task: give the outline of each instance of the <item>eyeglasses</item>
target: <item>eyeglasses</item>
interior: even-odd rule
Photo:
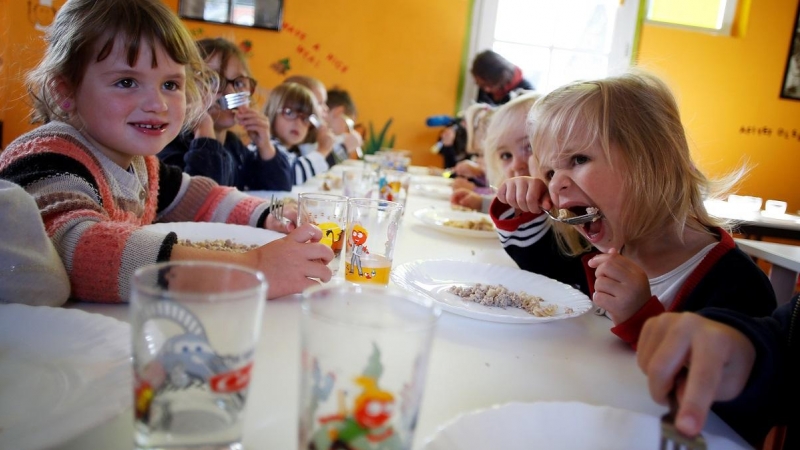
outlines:
[[[282,116],[286,119],[291,121],[299,118],[303,123],[307,125],[310,123],[316,127],[319,122],[317,118],[314,114],[309,114],[301,112],[289,107],[284,107],[281,111]]]
[[[216,91],[219,92],[224,92],[229,85],[231,85],[235,92],[248,92],[253,95],[257,82],[254,78],[246,76],[241,76],[231,80],[220,75],[218,85]]]

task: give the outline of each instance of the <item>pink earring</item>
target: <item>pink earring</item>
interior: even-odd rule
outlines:
[[[62,109],[67,110],[71,108],[71,102],[69,101],[65,101],[62,105]]]

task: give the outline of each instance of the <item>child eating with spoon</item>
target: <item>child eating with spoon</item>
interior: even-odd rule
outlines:
[[[695,311],[712,306],[733,309],[752,316],[768,315],[775,307],[775,297],[766,275],[737,246],[720,221],[708,214],[703,203],[703,195],[727,189],[740,174],[718,181],[708,180],[693,164],[675,100],[666,85],[654,76],[641,72],[632,72],[621,76],[570,84],[553,91],[535,104],[528,117],[530,141],[533,151],[529,164],[532,177],[516,177],[502,183],[490,211],[501,235],[512,243],[504,243],[507,252],[521,267],[581,288],[614,322],[612,332],[635,348],[644,321],[665,311]],[[596,208],[596,220],[576,225],[561,224],[547,218],[543,210],[568,210],[570,215],[585,215],[588,208]]]

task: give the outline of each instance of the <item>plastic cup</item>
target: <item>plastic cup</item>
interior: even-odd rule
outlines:
[[[342,171],[343,180],[342,187],[344,195],[349,198],[372,198],[373,194],[377,189],[378,185],[378,176],[375,170],[367,169],[355,169],[349,168]]]

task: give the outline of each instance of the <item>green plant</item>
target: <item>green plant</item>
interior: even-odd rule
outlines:
[[[369,122],[369,129],[367,138],[362,147],[364,154],[373,154],[383,148],[393,148],[395,139],[395,135],[391,135],[386,142],[387,137],[386,135],[393,119],[389,118],[378,134],[376,134],[372,122]]]

